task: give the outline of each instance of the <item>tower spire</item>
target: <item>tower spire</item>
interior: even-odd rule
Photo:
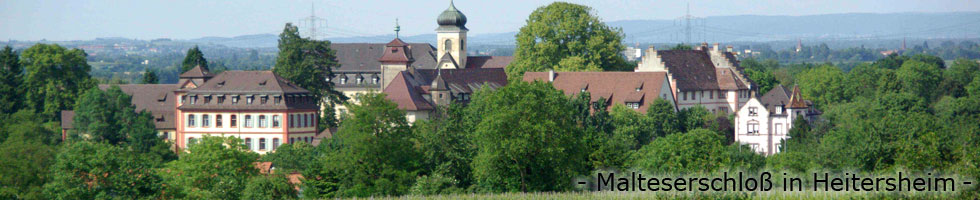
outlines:
[[[396,18],[396,25],[394,30],[396,33],[396,38],[399,38],[400,26],[398,22],[398,18]]]

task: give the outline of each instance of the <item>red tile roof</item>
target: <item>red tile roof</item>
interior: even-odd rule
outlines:
[[[513,61],[513,56],[468,56],[466,63],[466,68],[504,68],[508,65]]]
[[[386,98],[398,104],[398,108],[400,109],[412,111],[425,110],[432,110],[434,107],[421,96],[421,90],[417,85],[412,82],[411,74],[406,71],[401,71],[383,91],[387,95]]]
[[[666,78],[666,72],[555,72],[555,80],[551,83],[555,88],[563,91],[568,95],[576,95],[581,92],[583,88],[590,93],[591,101],[596,101],[601,97],[605,97],[610,103],[621,104],[628,102],[640,102],[639,112],[645,113],[650,104],[655,100],[664,97],[659,96]],[[547,82],[549,78],[549,72],[526,72],[523,78],[524,81],[542,81]],[[666,97],[671,99],[674,97],[668,96]]]

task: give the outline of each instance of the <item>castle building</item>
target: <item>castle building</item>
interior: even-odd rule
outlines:
[[[642,60],[635,69],[636,72],[666,72],[671,85],[671,90],[677,103],[678,108],[685,109],[700,105],[715,113],[732,113],[742,107],[752,96],[752,83],[744,75],[735,54],[730,46],[721,51],[717,42],[710,50],[706,42],[692,50],[656,50],[651,46],[646,52]]]
[[[337,89],[349,97],[370,92],[386,92],[389,99],[398,103],[400,108],[406,111],[408,120],[412,122],[418,119],[427,119],[430,113],[437,107],[455,101],[466,104],[473,92],[484,86],[491,88],[501,87],[507,83],[504,68],[513,60],[512,56],[469,56],[467,52],[467,39],[466,16],[451,2],[448,8],[437,17],[436,46],[423,43],[408,43],[397,37],[388,43],[366,44],[354,44],[336,43],[331,46],[336,52],[341,66],[334,70],[336,77],[326,78],[335,84]],[[346,108],[338,107],[338,113],[346,113]],[[396,25],[396,34],[401,28]]]
[[[753,97],[747,101],[745,105],[736,113],[735,140],[740,143],[749,145],[755,151],[763,155],[772,155],[779,152],[783,140],[789,138],[788,134],[793,125],[794,120],[801,117],[809,121],[814,120],[822,113],[813,107],[812,102],[803,99],[798,87],[789,90],[781,85],[777,85],[760,98]]]
[[[248,148],[258,153],[265,153],[273,151],[281,144],[298,142],[312,142],[317,132],[317,116],[319,109],[314,98],[310,92],[269,71],[228,71],[215,75],[198,66],[180,75],[179,84],[134,84],[118,85],[122,90],[133,97],[132,102],[138,111],[143,110],[149,111],[154,116],[156,129],[161,137],[173,142],[176,148],[181,149],[193,144],[205,135],[220,136],[233,136],[243,139]],[[62,111],[62,119],[63,140],[72,126],[74,115],[73,111]],[[100,89],[107,89],[112,85],[99,85]]]
[[[279,145],[298,141],[311,142],[317,132],[317,116],[319,109],[314,98],[310,92],[269,71],[227,71],[217,75],[212,75],[198,66],[181,75],[180,87],[173,92],[178,99],[175,103],[176,138],[174,142],[178,148],[186,148],[205,135],[222,136],[233,136],[243,139],[246,146],[255,152],[262,153],[274,151]]]

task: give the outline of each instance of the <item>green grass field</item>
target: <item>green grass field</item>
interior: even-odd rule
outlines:
[[[425,196],[415,196],[411,195],[398,197],[370,198],[373,199],[509,199],[569,199],[573,200],[580,199],[604,199],[615,200],[638,199],[771,199],[775,200],[784,199],[976,199],[976,195],[961,196],[954,193],[909,193],[903,194],[881,193],[849,192],[764,192],[742,193],[719,193],[713,192],[709,193],[699,192],[566,192],[562,193],[515,193],[493,194],[468,194]]]

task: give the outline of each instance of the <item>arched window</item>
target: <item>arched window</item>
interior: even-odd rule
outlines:
[[[190,127],[195,127],[196,125],[196,115],[192,114],[191,113],[188,117],[187,126]]]
[[[444,49],[447,53],[452,50],[451,44],[452,46],[452,41],[450,39],[446,39],[444,42]]]
[[[280,139],[278,138],[273,138],[272,148],[270,149],[275,150],[280,144]]]
[[[253,127],[252,126],[252,119],[250,115],[245,115],[244,121],[245,123],[244,127],[249,128]]]
[[[267,126],[267,122],[266,115],[259,115],[258,120],[258,127],[261,128],[265,128]]]
[[[250,138],[245,138],[245,145],[247,149],[252,150],[253,148],[252,143],[252,139]]]
[[[210,119],[210,115],[206,114],[203,114],[202,117],[202,127],[210,127],[211,123]]]
[[[279,115],[273,115],[272,120],[272,127],[275,128],[279,128],[280,126],[280,122],[281,120]]]
[[[264,138],[260,138],[259,141],[259,150],[265,150],[266,148],[266,139]]]

